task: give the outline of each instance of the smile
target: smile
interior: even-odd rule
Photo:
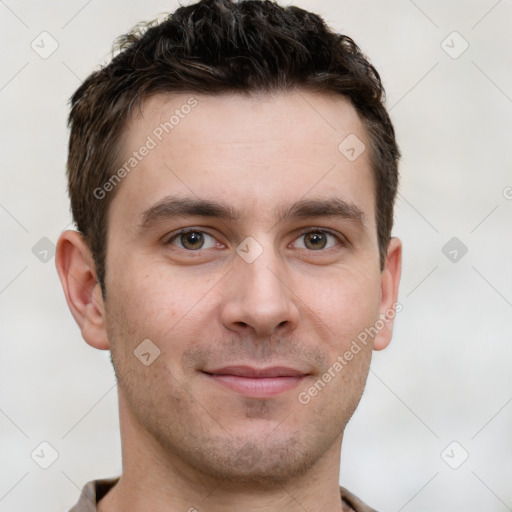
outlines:
[[[210,371],[202,371],[206,376],[213,381],[244,396],[251,398],[264,398],[274,396],[292,389],[296,387],[308,375],[295,369],[282,367],[276,367],[261,369],[257,369],[246,366],[232,366]]]

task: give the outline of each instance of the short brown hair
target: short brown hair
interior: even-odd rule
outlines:
[[[384,263],[393,223],[393,207],[397,189],[399,152],[392,123],[384,106],[384,90],[378,73],[351,38],[334,32],[328,28],[320,16],[294,6],[282,7],[268,0],[243,0],[234,4],[231,0],[202,0],[195,4],[179,8],[162,21],[139,25],[135,29],[118,40],[119,53],[104,67],[90,75],[71,98],[69,153],[67,167],[69,192],[73,217],[93,255],[98,279],[104,293],[105,264],[109,206],[115,194],[115,190],[98,199],[94,191],[110,180],[121,160],[121,139],[125,127],[144,100],[157,93],[186,92],[211,95],[227,92],[242,93],[284,91],[299,87],[313,91],[337,93],[350,100],[367,128],[371,145],[371,159],[375,177],[376,197],[376,217],[381,267]]]

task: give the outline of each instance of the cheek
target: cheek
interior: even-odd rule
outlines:
[[[124,265],[117,265],[117,269],[112,271],[109,276],[109,293],[108,302],[113,315],[129,334],[131,344],[137,345],[140,341],[149,338],[163,351],[171,347],[174,354],[184,350],[188,343],[195,340],[201,325],[211,321],[215,311],[215,292],[212,288],[216,281],[215,276],[194,276],[173,267],[166,262],[150,262],[135,258],[125,258]]]
[[[376,272],[355,272],[352,268],[351,272],[342,270],[320,279],[303,280],[301,296],[308,309],[323,322],[330,333],[330,338],[335,340],[338,346],[341,341],[346,342],[351,340],[367,327],[374,324],[379,315],[380,295],[380,274]]]
[[[152,275],[133,276],[130,280],[126,278],[117,283],[116,296],[116,301],[126,323],[132,332],[151,339],[159,340],[167,332],[175,327],[183,319],[194,304],[194,298],[190,292],[176,292],[176,282],[168,282],[165,276],[157,276],[156,280]]]

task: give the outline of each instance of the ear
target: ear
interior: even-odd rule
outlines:
[[[402,246],[401,241],[397,238],[392,238],[388,246],[385,264],[381,276],[381,301],[379,310],[381,322],[384,324],[374,339],[374,350],[381,350],[387,347],[391,340],[395,315],[402,311],[402,306],[398,301],[398,293],[401,273],[402,255]]]
[[[83,339],[92,347],[102,350],[109,350],[109,345],[106,331],[105,310],[101,289],[97,279],[92,255],[81,234],[75,231],[68,230],[62,233],[58,240],[55,259],[57,269],[67,302],[69,308],[81,331]]]

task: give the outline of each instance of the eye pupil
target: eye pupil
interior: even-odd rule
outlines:
[[[325,233],[313,232],[314,233],[309,233],[305,235],[305,240],[304,242],[306,247],[310,249],[322,249],[326,246],[327,242],[327,238]]]
[[[189,232],[181,235],[181,242],[184,247],[191,250],[194,249],[199,249],[203,246],[204,242],[204,237],[202,233],[198,232]]]

